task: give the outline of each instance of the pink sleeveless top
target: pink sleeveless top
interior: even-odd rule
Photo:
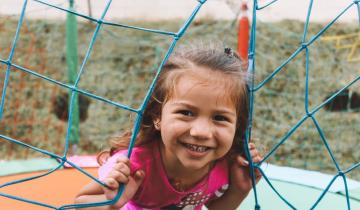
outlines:
[[[188,191],[178,191],[170,184],[163,166],[158,143],[156,142],[134,148],[130,159],[131,165],[131,172],[133,173],[140,169],[144,170],[145,174],[144,181],[131,201],[130,201],[120,210],[145,210],[149,209],[153,210],[168,209],[172,210],[183,209],[192,210],[190,209],[200,210],[204,204],[211,200],[222,196],[229,186],[229,178],[227,161],[223,159],[216,162],[215,166],[213,168],[205,178]],[[109,158],[106,163],[99,168],[99,179],[101,180],[105,178],[112,168],[117,158],[121,155],[126,155],[128,150],[121,150]]]

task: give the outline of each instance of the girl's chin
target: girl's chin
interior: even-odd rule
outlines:
[[[182,166],[185,170],[193,171],[197,171],[203,169],[208,169],[208,166],[211,164],[207,162],[200,162],[192,160],[193,161],[184,160],[186,161],[180,161]]]

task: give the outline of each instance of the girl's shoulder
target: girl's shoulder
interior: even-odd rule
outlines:
[[[153,143],[133,147],[131,151],[130,162],[130,167],[131,173],[135,173],[137,170],[141,169],[147,171],[148,168],[152,165],[156,158],[156,154]],[[107,174],[109,173],[112,168],[116,163],[116,160],[121,156],[128,156],[128,149],[121,149],[123,150],[118,150],[114,152],[112,156],[108,158],[104,164],[99,168],[99,177],[103,177]]]
[[[137,170],[141,168],[145,165],[147,165],[157,157],[157,143],[155,142],[151,142],[153,143],[149,143],[142,145],[136,146],[132,148],[130,157],[131,169],[136,171]],[[121,155],[128,156],[128,149],[124,149],[122,150],[118,150],[110,159],[116,158]]]
[[[146,144],[135,146],[131,149],[131,157],[135,157],[139,156],[150,155],[153,151],[156,146],[156,144],[155,142],[151,142]],[[122,149],[117,149],[111,153],[110,158],[116,157],[120,155],[123,155],[128,156],[128,154],[129,148],[120,148]]]

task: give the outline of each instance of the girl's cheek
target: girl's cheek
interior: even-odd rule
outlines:
[[[226,127],[228,128],[224,128],[219,131],[221,132],[223,136],[225,136],[230,139],[233,139],[235,136],[235,131],[236,131],[234,127]]]
[[[167,127],[167,131],[173,133],[183,132],[189,129],[189,127],[188,123],[180,122],[172,122],[171,124],[171,122],[165,127]]]

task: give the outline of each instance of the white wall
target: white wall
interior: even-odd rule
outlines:
[[[199,3],[195,0],[112,0],[111,6],[105,19],[111,19],[118,18],[156,20],[160,19],[185,18],[189,16],[194,8]],[[305,20],[310,0],[278,0],[276,3],[258,12],[258,18],[263,21],[276,21],[284,19],[290,19]],[[236,16],[241,0],[208,0],[203,7],[198,17],[208,17],[216,19],[232,19]],[[328,22],[334,18],[345,8],[353,2],[353,0],[314,0],[311,21],[322,22]],[[26,16],[32,18],[65,18],[64,14],[44,6],[39,3],[29,0]],[[0,14],[19,14],[24,0],[0,0]],[[105,6],[107,0],[91,0],[93,15],[99,18]],[[339,20],[340,22],[358,21],[356,4]],[[77,10],[88,15],[87,0],[75,0]],[[68,0],[43,0],[45,1],[67,7]],[[260,0],[260,6],[271,0]],[[252,1],[249,0],[249,6],[252,7]],[[228,1],[236,2],[232,4],[227,4]]]

